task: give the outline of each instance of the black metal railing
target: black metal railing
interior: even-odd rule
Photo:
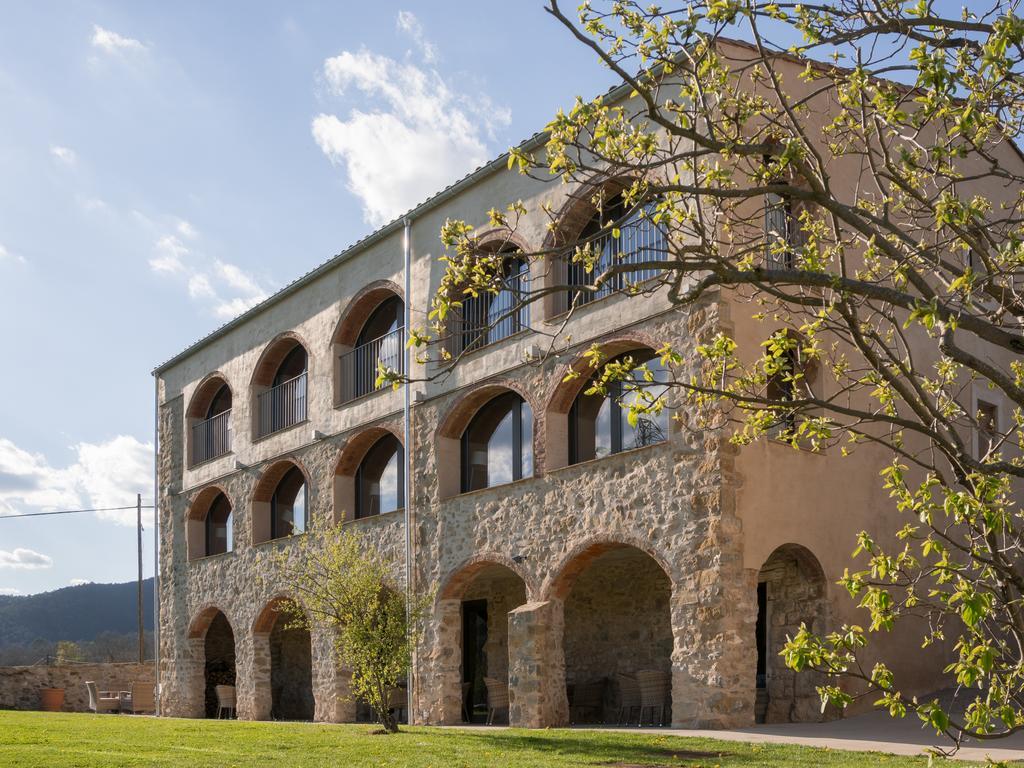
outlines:
[[[593,241],[589,247],[599,255],[589,273],[584,263],[572,262],[567,264],[567,285],[574,286],[592,284],[595,279],[611,267],[665,260],[667,244],[664,230],[654,222],[649,213],[645,216],[634,218],[623,224],[616,238],[611,231]],[[639,284],[658,276],[662,270],[656,268],[620,271],[605,281],[597,291],[577,291],[570,288],[567,292],[565,310],[574,302],[580,306],[625,289],[629,285]]]
[[[230,409],[229,409],[192,426],[192,464],[198,464],[226,454],[231,450]]]
[[[791,199],[787,196],[771,193],[766,196],[765,207],[765,268],[769,270],[792,269],[795,264],[796,251],[800,245],[800,231],[794,219]]]
[[[401,327],[357,347],[341,356],[341,402],[346,402],[377,390],[378,364],[404,375],[405,328]]]
[[[509,337],[529,327],[529,306],[526,302],[529,276],[529,266],[524,264],[504,280],[502,289],[496,294],[482,293],[475,297],[470,297],[463,301],[461,309],[453,316],[451,340],[452,353],[457,355]]]
[[[258,395],[258,409],[259,415],[258,436],[263,437],[306,420],[307,406],[307,373],[303,372],[297,376],[281,383]]]

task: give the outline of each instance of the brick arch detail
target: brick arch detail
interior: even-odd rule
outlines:
[[[650,557],[662,569],[674,589],[675,584],[668,558],[651,546],[649,541],[630,535],[616,534],[589,538],[571,548],[541,586],[541,600],[564,600],[570,592],[577,578],[597,557],[611,550],[623,548],[632,548]]]
[[[789,542],[774,548],[764,560],[761,565],[759,571],[778,557],[792,556],[797,562],[800,568],[805,571],[806,575],[814,579],[827,587],[828,583],[824,569],[818,559],[808,547],[799,543]]]
[[[278,484],[287,472],[293,467],[297,467],[303,475],[308,489],[312,489],[310,473],[297,458],[290,456],[273,463],[263,472],[254,489],[252,499],[254,503],[264,502],[269,503]]]
[[[458,399],[448,410],[439,423],[436,433],[438,437],[459,439],[473,417],[485,404],[499,395],[509,391],[515,392],[530,406],[535,423],[534,436],[535,446],[541,444],[539,433],[542,427],[541,412],[538,408],[535,395],[518,382],[503,379],[489,382],[476,387]]]
[[[214,371],[203,378],[193,393],[186,411],[186,419],[205,419],[206,413],[214,397],[222,386],[227,386],[232,397],[232,404],[234,403],[235,393],[226,376],[221,371]]]
[[[563,246],[575,240],[597,210],[591,201],[595,193],[603,189],[610,197],[630,186],[630,181],[618,177],[600,176],[587,183],[579,186],[570,194],[559,210],[553,221],[557,224],[546,235],[543,245],[545,250]]]
[[[286,355],[292,348],[296,342],[305,349],[307,356],[307,366],[311,364],[310,346],[299,334],[293,331],[287,331],[278,335],[266,345],[254,368],[251,382],[253,386],[266,387],[270,385],[278,368]]]
[[[223,494],[228,500],[229,505],[234,509],[234,505],[231,500],[230,496],[224,488],[219,485],[212,485],[204,488],[197,493],[189,504],[186,519],[200,521],[205,519],[211,505],[218,495]]]
[[[361,430],[349,438],[342,448],[335,466],[334,475],[350,476],[354,474],[371,448],[382,438],[389,435],[394,436],[404,447],[402,430],[392,425],[378,425]]]
[[[498,567],[508,570],[520,579],[525,586],[528,598],[536,593],[536,585],[533,578],[522,570],[521,566],[508,556],[494,551],[485,551],[473,555],[463,561],[449,572],[441,581],[441,587],[438,591],[438,600],[461,599],[466,590],[478,574],[490,567]]]
[[[369,284],[359,291],[349,302],[339,319],[331,338],[331,344],[352,347],[371,313],[384,301],[392,296],[396,296],[405,302],[404,292],[395,282],[388,280],[379,280]]]
[[[255,618],[252,625],[252,635],[269,635],[282,611],[283,606],[287,604],[297,605],[308,618],[308,612],[299,600],[285,594],[277,594],[270,598],[264,605]]]
[[[218,605],[214,603],[208,603],[196,613],[189,625],[187,637],[191,639],[204,639],[209,628],[218,613],[224,616],[228,623],[234,634],[235,628],[235,623],[226,611]]]
[[[477,234],[475,239],[478,246],[484,250],[496,250],[503,245],[508,244],[523,253],[529,253],[530,250],[526,241],[522,236],[515,232],[508,232],[493,228],[484,231]]]
[[[566,414],[579,394],[587,384],[587,378],[596,371],[581,351],[572,362],[567,365],[561,375],[556,377],[554,386],[547,400],[546,413]],[[640,349],[655,351],[660,345],[651,335],[640,332],[636,332],[625,335],[613,336],[602,341],[598,346],[604,355],[609,359],[621,354]],[[580,375],[567,381],[563,379],[572,371]]]

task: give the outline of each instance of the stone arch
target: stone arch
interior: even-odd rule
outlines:
[[[233,625],[226,612],[215,604],[206,604],[192,619],[187,632],[188,643],[191,650],[192,661],[186,692],[190,713],[194,717],[215,717],[218,713],[216,685],[236,686],[236,639]]]
[[[392,280],[377,280],[362,288],[348,303],[342,312],[331,336],[329,349],[332,362],[333,400],[335,406],[341,405],[357,396],[350,391],[346,393],[345,377],[347,372],[343,368],[342,358],[355,347],[359,336],[374,311],[389,299],[396,297],[404,304],[405,300],[404,291]],[[352,375],[350,368],[347,376]]]
[[[297,467],[304,477],[308,496],[307,523],[311,521],[310,511],[314,505],[315,488],[311,481],[311,474],[299,459],[293,456],[288,456],[274,462],[262,473],[252,493],[251,512],[251,532],[253,545],[270,540],[271,528],[270,518],[271,512],[271,500],[278,485],[287,472]]]
[[[395,424],[379,424],[361,430],[350,436],[341,449],[333,474],[333,518],[335,523],[345,522],[355,519],[355,473],[371,448],[382,438],[389,435],[395,437],[404,448],[404,432]]]
[[[779,654],[787,638],[794,636],[802,623],[820,636],[827,632],[829,627],[828,580],[819,561],[809,549],[801,544],[787,543],[775,548],[762,564],[757,576],[757,616],[754,641],[757,657],[757,670],[755,700],[755,721],[769,723],[792,722],[816,722],[823,719],[816,687],[824,682],[821,677],[812,673],[796,673],[788,669]]]
[[[219,371],[215,371],[206,375],[196,387],[190,399],[185,418],[200,420],[204,419],[214,397],[222,386],[227,386],[234,400],[234,391],[225,375]]]
[[[207,375],[194,390],[185,413],[186,455],[190,467],[218,457],[230,451],[231,435],[231,415],[235,397],[235,393],[226,376],[218,370]],[[208,413],[215,397],[226,386],[231,400],[231,405],[226,413],[219,412],[208,419]],[[200,430],[200,434],[196,435],[196,429]]]
[[[533,418],[533,439],[534,477],[543,474],[544,460],[543,452],[544,440],[544,425],[535,395],[519,382],[503,379],[491,381],[475,387],[456,399],[439,422],[435,438],[438,473],[438,491],[441,498],[449,498],[460,493],[460,471],[461,467],[459,447],[461,437],[473,417],[484,405],[503,393],[511,391],[519,395],[530,407]]]
[[[311,347],[297,332],[287,331],[277,335],[264,348],[253,370],[251,385],[255,388],[266,388],[270,386],[279,366],[287,354],[297,344],[301,345],[307,354],[308,365],[312,364]]]
[[[188,507],[186,514],[186,539],[187,559],[193,560],[206,555],[206,535],[205,520],[211,506],[218,496],[222,494],[226,497],[233,510],[235,506],[226,490],[219,483],[204,487],[194,496]]]
[[[555,383],[547,399],[544,412],[546,431],[546,465],[548,469],[556,469],[569,465],[569,423],[568,414],[577,396],[588,385],[588,379],[596,370],[581,352],[560,374],[554,378]],[[635,350],[646,350],[652,353],[660,346],[651,335],[640,332],[632,332],[628,334],[613,336],[601,342],[598,346],[607,359]],[[578,374],[575,378],[565,379],[571,373]]]
[[[289,627],[284,620],[284,605],[297,606],[305,612],[300,604],[282,593],[268,599],[252,623],[253,665],[252,694],[254,705],[254,719],[312,720],[317,709],[314,695],[312,637],[307,628]]]
[[[671,717],[674,686],[674,654],[682,628],[676,627],[673,615],[674,579],[668,561],[647,543],[631,536],[595,537],[574,547],[563,559],[545,587],[546,604],[551,606],[557,618],[551,624],[551,646],[559,656],[550,667],[563,677],[556,690],[569,690],[567,709],[570,723],[607,722],[668,725]],[[631,699],[642,688],[647,690],[643,703]]]
[[[440,721],[451,724],[465,722],[500,722],[510,715],[507,704],[497,699],[507,700],[510,687],[511,650],[510,613],[527,602],[531,586],[519,565],[507,556],[491,552],[480,552],[463,561],[444,578],[434,609],[433,640],[438,651],[432,684],[440,690]]]

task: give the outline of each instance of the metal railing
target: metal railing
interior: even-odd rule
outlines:
[[[454,316],[451,340],[452,354],[458,355],[514,335],[529,326],[529,305],[525,303],[529,277],[529,266],[524,264],[516,272],[505,279],[503,287],[497,294],[483,293],[465,300],[459,312]]]
[[[263,437],[306,420],[307,404],[307,373],[303,372],[297,376],[281,383],[258,395],[258,437]]]
[[[226,454],[231,450],[230,409],[229,409],[192,426],[192,465],[198,464]]]
[[[393,331],[363,344],[342,355],[341,360],[341,402],[344,403],[377,390],[378,363],[403,375],[404,373],[405,328],[401,327]]]
[[[765,207],[765,268],[771,270],[792,269],[795,264],[796,249],[801,245],[799,228],[794,220],[791,200],[786,196],[770,193],[766,196]]]
[[[610,232],[592,241],[589,247],[599,255],[589,273],[584,263],[572,262],[567,264],[567,285],[589,285],[599,276],[611,267],[665,260],[667,247],[665,231],[654,222],[649,213],[645,216],[633,218],[623,224],[617,238]],[[563,310],[567,310],[574,300],[578,307],[625,289],[629,285],[642,283],[659,275],[662,270],[654,268],[620,272],[612,276],[596,291],[567,291]]]

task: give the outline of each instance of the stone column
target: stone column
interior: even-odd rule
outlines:
[[[414,659],[416,667],[414,698],[414,711],[412,719],[415,724],[450,725],[462,723],[461,661],[462,621],[460,599],[443,599],[438,601],[432,620],[428,625]]]
[[[315,704],[315,721],[336,723],[355,722],[356,716],[355,702],[351,694],[350,686],[351,672],[340,667],[336,661],[333,629],[328,627],[315,627],[311,634],[311,640],[313,689]]]
[[[269,634],[259,632],[236,644],[236,697],[238,719],[246,720],[270,720],[272,708],[271,669]]]
[[[509,662],[510,724],[515,727],[536,728],[566,726],[569,720],[565,681],[565,666],[562,642],[564,621],[563,604],[559,599],[542,602],[528,602],[509,613]]]
[[[206,678],[205,673],[205,638],[189,638],[186,642],[186,650],[189,658],[184,662],[185,668],[184,676],[185,682],[180,711],[172,713],[184,717],[199,718],[204,718],[206,714],[205,705]]]

